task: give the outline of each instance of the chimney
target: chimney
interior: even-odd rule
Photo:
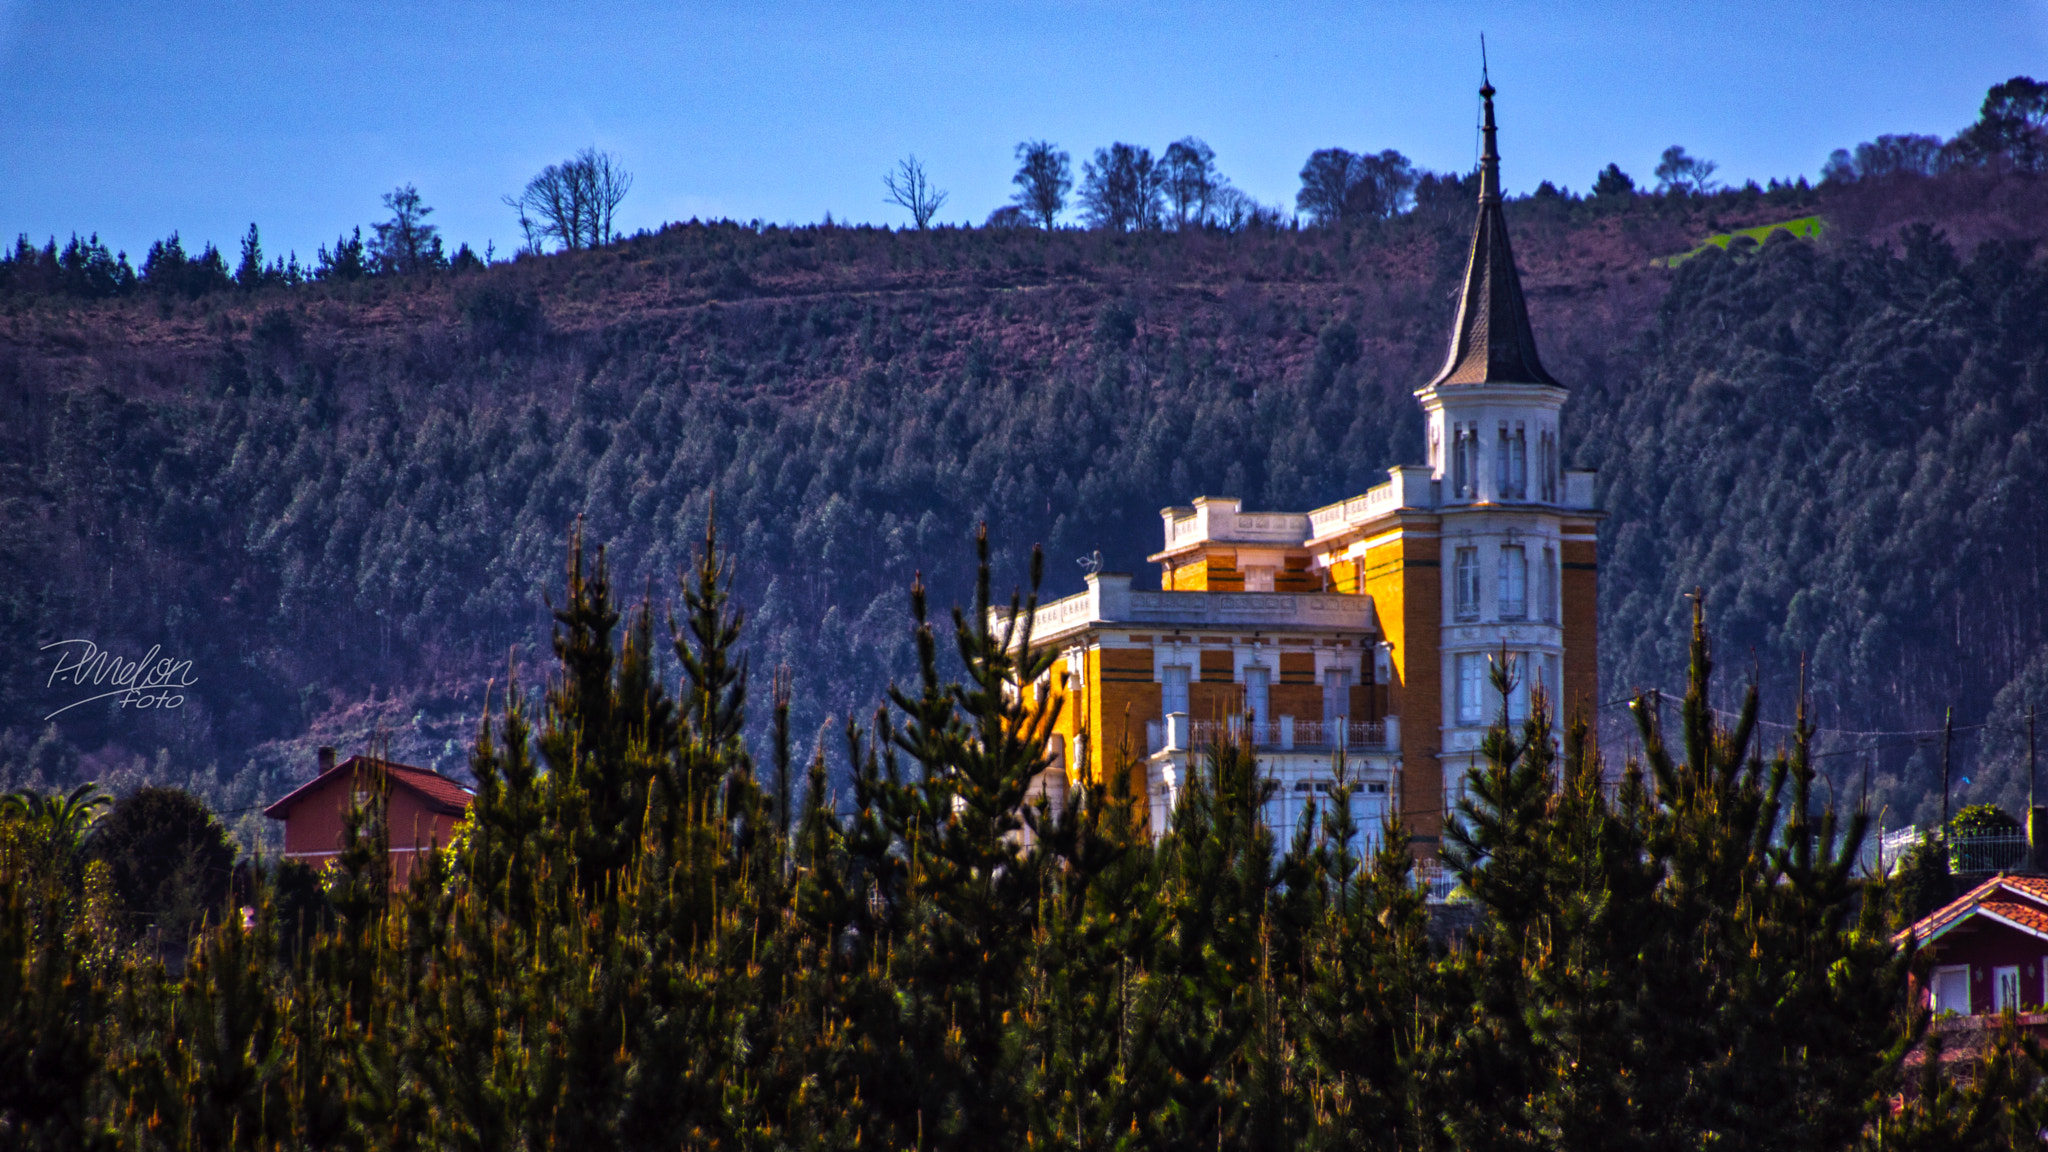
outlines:
[[[331,746],[321,746],[318,750],[318,773],[323,774],[333,769],[336,762],[336,749]]]

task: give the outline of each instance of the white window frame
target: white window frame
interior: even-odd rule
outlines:
[[[1263,665],[1248,665],[1243,669],[1245,709],[1250,714],[1255,728],[1262,728],[1269,720],[1269,693],[1271,680],[1270,669]]]
[[[1954,1011],[1962,1015],[1970,1015],[1970,965],[1938,966],[1930,973],[1927,986],[1930,1009],[1937,1014],[1946,1011]],[[1960,1006],[1944,1003],[1941,995],[1944,983],[1947,978],[1959,978],[1962,991],[1962,1002]]]
[[[2020,978],[2020,968],[2017,964],[1993,967],[1992,971],[1993,1013],[2001,1013],[2009,1009],[2019,1011],[2021,1007]]]
[[[1275,591],[1276,567],[1268,565],[1258,565],[1256,566],[1247,566],[1244,571],[1244,590],[1248,592],[1271,592]]]
[[[1511,725],[1519,725],[1528,718],[1530,699],[1530,676],[1535,663],[1528,652],[1512,652],[1507,654],[1510,685],[1506,701],[1507,716]]]
[[[1559,572],[1557,564],[1557,551],[1554,545],[1546,544],[1541,551],[1541,566],[1539,570],[1540,589],[1539,595],[1542,622],[1556,624],[1559,618]]]
[[[1324,672],[1324,724],[1331,725],[1348,721],[1350,708],[1349,690],[1351,686],[1351,671],[1347,668],[1330,668]],[[1335,741],[1334,731],[1330,738]]]
[[[1459,725],[1475,725],[1483,722],[1486,685],[1484,657],[1478,653],[1461,653],[1454,657],[1456,721]]]
[[[1454,587],[1454,613],[1458,620],[1476,620],[1480,612],[1481,589],[1478,551],[1477,547],[1460,547],[1455,550],[1453,571]]]
[[[1499,564],[1499,593],[1498,610],[1502,620],[1522,620],[1528,618],[1528,565],[1526,548],[1518,544],[1501,545]]]

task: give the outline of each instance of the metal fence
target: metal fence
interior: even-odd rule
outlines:
[[[2027,862],[2027,837],[2023,831],[1955,835],[1949,842],[1950,871],[1959,875],[1980,875],[2015,869]]]

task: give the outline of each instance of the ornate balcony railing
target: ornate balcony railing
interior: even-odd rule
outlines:
[[[1169,719],[1147,722],[1147,753],[1152,754],[1167,750],[1198,750],[1216,743],[1239,743],[1248,738],[1254,749],[1264,751],[1376,751],[1388,748],[1388,730],[1386,722],[1336,721],[1304,721],[1285,716],[1274,722],[1257,722],[1239,719],[1225,721]]]

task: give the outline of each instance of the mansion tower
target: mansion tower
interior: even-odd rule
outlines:
[[[1284,845],[1307,799],[1330,790],[1340,755],[1356,788],[1354,815],[1371,838],[1390,807],[1401,814],[1415,854],[1432,857],[1485,731],[1505,704],[1511,720],[1523,718],[1540,683],[1560,720],[1597,703],[1597,555],[1592,473],[1562,466],[1559,416],[1567,392],[1540,363],[1504,220],[1491,86],[1481,87],[1484,111],[1478,209],[1459,309],[1442,369],[1415,394],[1427,418],[1428,464],[1390,468],[1386,484],[1310,512],[1246,512],[1236,498],[1206,497],[1163,510],[1160,592],[1136,590],[1128,574],[1092,573],[1085,592],[1038,608],[1031,639],[1061,650],[1049,690],[1066,694],[1057,743],[1065,773],[1049,772],[1043,786],[1058,801],[1069,783],[1127,764],[1155,835],[1162,832],[1181,788],[1213,739],[1248,739],[1277,789],[1266,816]],[[1507,653],[1516,686],[1504,702],[1491,685],[1489,667]]]

